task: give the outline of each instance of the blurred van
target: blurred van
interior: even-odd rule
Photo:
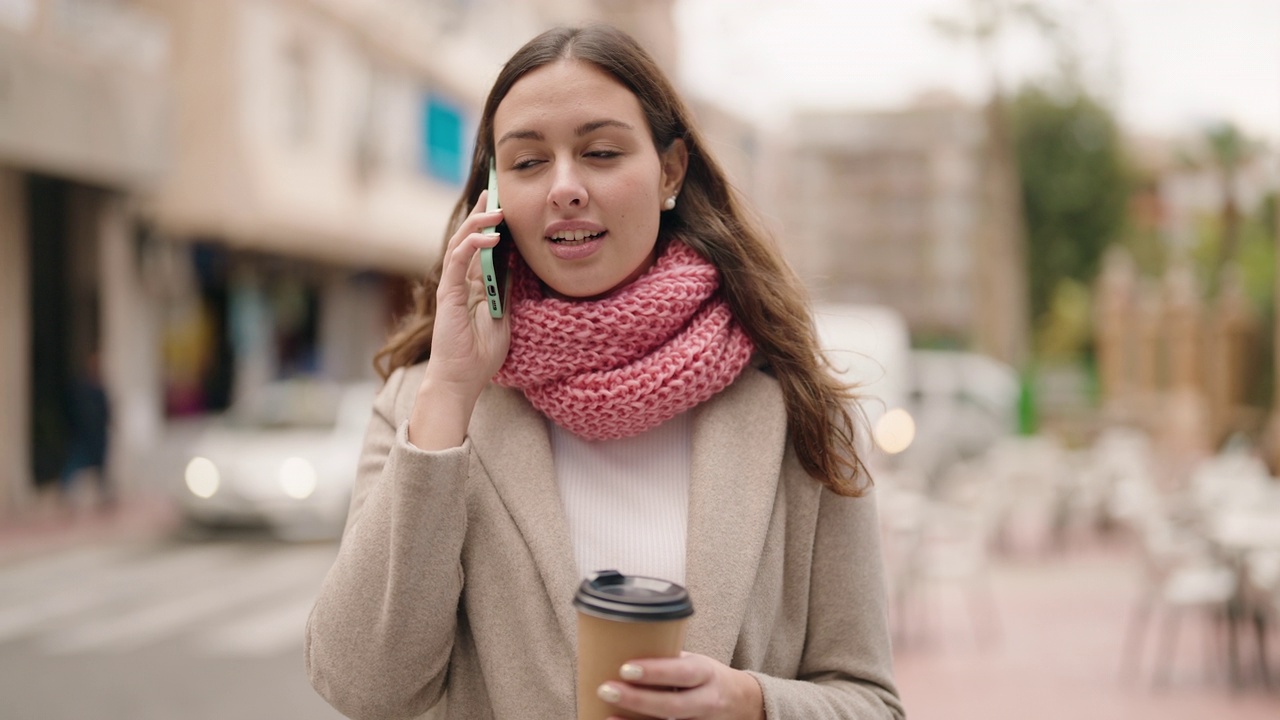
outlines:
[[[887,306],[871,304],[824,304],[816,304],[814,308],[819,341],[834,369],[844,381],[857,386],[861,407],[866,416],[877,446],[890,454],[904,451],[914,439],[914,424],[908,408],[912,377],[910,334],[905,319],[899,311]]]

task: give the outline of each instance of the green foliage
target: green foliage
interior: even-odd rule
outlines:
[[[1128,252],[1134,262],[1139,275],[1155,277],[1163,274],[1169,260],[1169,251],[1160,226],[1161,199],[1159,195],[1159,181],[1152,172],[1130,167],[1130,207],[1117,240]]]
[[[1161,276],[1169,261],[1169,251],[1158,227],[1143,227],[1138,223],[1131,220],[1126,222],[1117,242],[1127,249],[1140,275],[1151,277]]]
[[[1239,261],[1246,293],[1255,306],[1262,310],[1271,307],[1274,302],[1277,242],[1276,217],[1277,193],[1271,193],[1264,202],[1259,212],[1245,221],[1241,230],[1241,243]]]
[[[1272,217],[1275,194],[1268,197],[1258,212],[1244,217],[1241,222],[1238,255],[1233,261],[1241,272],[1246,293],[1256,310],[1261,312],[1273,303],[1276,265],[1276,233]],[[1217,274],[1223,235],[1221,218],[1215,215],[1207,214],[1195,219],[1194,243],[1190,255],[1201,288],[1206,297],[1215,297],[1220,279]]]
[[[1216,295],[1217,278],[1215,272],[1221,244],[1220,218],[1210,214],[1199,214],[1191,218],[1193,233],[1188,255],[1201,294],[1208,298]]]
[[[1043,328],[1064,279],[1089,286],[1097,273],[1104,250],[1124,229],[1131,184],[1118,128],[1111,112],[1077,87],[1059,93],[1038,84],[1023,87],[1011,104],[1016,151],[1022,186],[1027,235],[1029,296],[1032,323],[1043,330],[1038,337],[1045,338]],[[1050,332],[1049,336],[1061,338],[1063,334]]]
[[[1092,294],[1088,285],[1073,278],[1060,278],[1055,287],[1049,310],[1036,322],[1036,346],[1041,357],[1056,361],[1081,361],[1080,352],[1090,345],[1092,337]]]
[[[1275,390],[1274,384],[1275,338],[1273,331],[1275,327],[1277,264],[1276,193],[1270,193],[1256,211],[1242,217],[1240,222],[1237,254],[1230,262],[1239,270],[1243,288],[1258,322],[1256,354],[1249,369],[1251,383],[1246,403],[1261,408],[1271,405]],[[1217,295],[1221,278],[1217,273],[1222,258],[1223,224],[1221,216],[1215,213],[1207,213],[1195,219],[1194,241],[1189,254],[1204,296],[1211,299]]]
[[[1218,166],[1230,172],[1251,156],[1257,148],[1256,144],[1242,133],[1232,122],[1219,122],[1211,125],[1205,129],[1205,136],[1214,160]]]

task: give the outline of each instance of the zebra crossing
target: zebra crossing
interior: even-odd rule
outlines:
[[[211,542],[200,544],[172,544],[83,548],[0,568],[0,650],[21,643],[23,651],[49,656],[111,655],[160,646],[176,647],[183,654],[216,657],[264,657],[301,652],[304,625],[320,583],[337,552],[334,544],[281,545],[257,543]]]

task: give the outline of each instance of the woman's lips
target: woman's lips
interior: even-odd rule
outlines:
[[[559,259],[566,260],[578,260],[589,256],[595,253],[601,245],[603,240],[607,237],[607,231],[602,231],[597,234],[582,239],[562,240],[550,238],[546,238],[552,255]]]

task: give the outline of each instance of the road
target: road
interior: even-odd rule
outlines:
[[[336,543],[289,544],[246,534],[197,541],[170,538],[74,548],[0,567],[0,718],[7,720],[51,720],[87,718],[98,720],[276,720],[298,718],[325,720],[342,718],[312,690],[305,676],[302,653],[303,627],[320,581],[336,554]]]

